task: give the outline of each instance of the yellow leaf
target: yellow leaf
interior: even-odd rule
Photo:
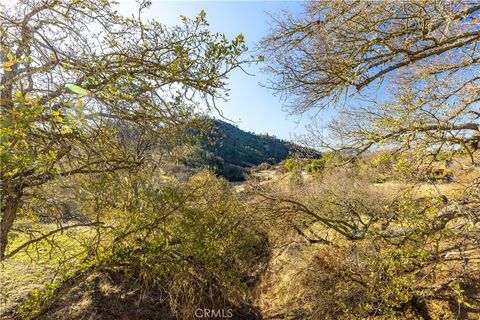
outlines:
[[[68,134],[72,132],[71,128],[69,127],[65,127],[61,130],[61,134]]]

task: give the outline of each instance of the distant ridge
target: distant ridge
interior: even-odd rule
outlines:
[[[262,163],[267,163],[273,165],[278,163],[284,160],[293,154],[308,158],[317,158],[321,157],[321,152],[308,148],[302,147],[293,143],[279,139],[274,136],[266,134],[258,134],[244,131],[236,126],[220,120],[213,119],[208,141],[203,141],[202,143],[205,150],[212,154],[211,161],[211,165],[214,166],[219,174],[232,181],[236,181],[243,180],[245,174],[249,169]]]

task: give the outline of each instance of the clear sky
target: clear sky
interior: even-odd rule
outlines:
[[[252,50],[258,42],[269,30],[269,17],[267,13],[279,14],[283,10],[288,10],[292,12],[299,12],[302,8],[302,3],[293,1],[166,1],[152,0],[152,6],[145,11],[142,16],[149,19],[153,18],[169,26],[180,23],[180,14],[189,17],[195,17],[203,8],[206,12],[211,31],[223,33],[230,39],[241,33],[245,36],[246,43]],[[223,110],[225,117],[234,121],[241,129],[258,133],[269,133],[283,139],[290,139],[292,134],[304,132],[304,127],[309,120],[288,115],[282,109],[282,102],[269,91],[258,84],[267,80],[267,75],[261,73],[258,65],[253,65],[245,69],[255,76],[250,76],[239,70],[234,71],[229,78],[230,98],[228,102],[218,102],[218,106]],[[119,12],[128,15],[132,14],[139,7],[134,0],[120,0]]]

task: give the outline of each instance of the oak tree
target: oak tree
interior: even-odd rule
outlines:
[[[2,203],[1,207],[0,258],[5,255],[10,231],[26,195],[32,189],[53,180],[72,175],[108,172],[136,167],[145,162],[146,152],[155,139],[148,133],[164,133],[190,121],[199,108],[202,100],[206,112],[215,107],[214,100],[224,97],[227,74],[242,63],[240,56],[246,50],[242,34],[230,41],[223,35],[210,33],[204,11],[192,20],[182,16],[180,26],[168,27],[155,20],[145,21],[141,15],[146,4],[141,4],[138,16],[122,17],[108,0],[77,0],[73,1],[51,0],[20,0],[13,3],[0,5],[0,36],[1,168]],[[125,143],[120,129],[123,125],[141,128],[135,142]]]
[[[289,109],[294,114],[301,114],[313,109],[320,109],[336,106],[340,111],[325,131],[319,121],[310,124],[310,143],[317,146],[346,151],[355,154],[381,146],[403,151],[414,149],[432,151],[433,155],[444,151],[461,150],[469,154],[473,161],[480,139],[479,87],[480,61],[480,5],[476,2],[411,1],[405,2],[324,1],[306,3],[302,15],[287,14],[273,18],[271,33],[260,42],[267,64],[265,70],[274,76],[272,82],[266,85],[285,98]]]

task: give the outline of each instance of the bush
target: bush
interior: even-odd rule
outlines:
[[[327,171],[317,179],[307,180],[301,188],[286,188],[272,185],[260,203],[266,214],[274,218],[273,227],[277,231],[282,224],[281,235],[285,235],[288,227],[297,231],[302,240],[317,244],[315,249],[300,249],[293,257],[291,264],[284,266],[285,274],[295,273],[299,278],[292,282],[292,289],[277,300],[289,302],[276,307],[280,310],[287,309],[292,318],[307,319],[446,319],[455,318],[454,313],[476,315],[474,308],[478,308],[476,297],[480,291],[478,271],[469,257],[474,257],[474,249],[467,254],[461,248],[475,247],[479,237],[467,233],[472,222],[465,213],[470,209],[444,205],[446,200],[436,194],[426,194],[419,199],[416,190],[397,192],[375,185],[376,172],[365,165],[351,168],[338,168]]]
[[[305,171],[308,173],[312,174],[316,174],[323,170],[327,161],[326,158],[321,158],[319,159],[315,159],[313,160],[305,166]]]
[[[288,172],[292,172],[297,165],[296,161],[293,159],[288,159],[284,162],[284,166],[285,168]]]
[[[265,251],[266,239],[252,221],[248,211],[227,182],[206,171],[202,171],[185,182],[178,181],[160,182],[153,176],[139,174],[135,176],[135,188],[131,188],[129,179],[119,180],[117,186],[113,183],[102,186],[107,194],[109,188],[116,189],[111,200],[114,206],[102,208],[106,212],[99,212],[112,227],[104,230],[101,251],[92,255],[99,274],[113,269],[120,279],[114,285],[121,287],[133,285],[143,292],[123,303],[140,303],[145,298],[159,301],[156,307],[179,319],[193,318],[193,310],[198,306],[242,308],[249,305],[245,300],[248,295],[248,284],[252,279],[253,266]],[[49,286],[25,302],[21,310],[24,317],[34,316],[45,309],[45,303],[52,306],[52,298],[61,298],[66,288],[73,289],[71,281],[67,280]],[[84,287],[85,295],[102,296],[99,287],[85,279],[75,284],[74,288]],[[59,311],[58,315],[47,317],[53,319],[77,318],[77,316],[68,316]],[[81,274],[83,270],[70,270],[73,274],[77,271]],[[118,309],[125,309],[125,305],[120,305]],[[78,301],[72,298],[69,303]]]

